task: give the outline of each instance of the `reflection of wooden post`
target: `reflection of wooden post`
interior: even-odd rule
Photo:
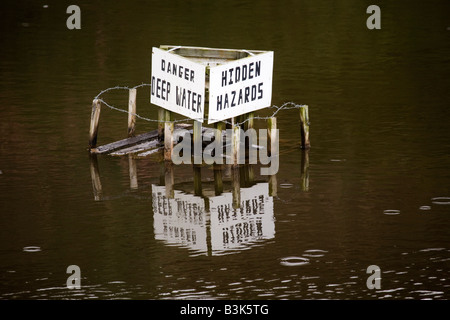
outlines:
[[[194,146],[193,155],[193,160],[194,164],[202,164],[202,123],[198,121],[194,120],[193,135],[193,142]]]
[[[159,185],[161,186],[165,185],[165,170],[166,172],[165,166],[165,162],[161,160],[159,163],[160,169],[159,181]]]
[[[133,137],[135,134],[136,114],[136,99],[137,89],[133,88],[135,89],[129,89],[129,94],[128,115],[128,137]]]
[[[165,167],[165,183],[166,197],[170,199],[174,199],[174,182],[173,163],[171,162],[166,162],[164,163]]]
[[[101,103],[99,99],[94,99],[92,105],[91,119],[90,123],[89,140],[89,146],[91,149],[96,147],[97,141],[98,130],[100,113],[101,107]]]
[[[301,147],[304,149],[309,149],[310,147],[309,132],[309,120],[308,107],[309,106],[305,105],[300,108],[301,133]]]
[[[91,154],[90,157],[90,171],[93,189],[94,196],[94,200],[99,202],[102,198],[102,187],[98,166],[97,155],[95,154]]]
[[[213,167],[214,175],[214,179],[215,195],[217,196],[223,193],[223,189],[222,170],[222,165],[218,164],[214,164]]]
[[[276,175],[271,175],[269,178],[269,196],[276,197],[277,195],[277,182]]]
[[[165,112],[166,111],[162,108],[159,108],[158,111],[158,138],[159,142],[163,142],[164,132]]]
[[[171,159],[173,148],[173,138],[174,124],[171,120],[171,112],[166,110],[165,113],[165,117],[164,144],[164,157],[165,161],[171,161]]]
[[[275,144],[276,143],[277,125],[276,117],[270,117],[268,120],[268,139],[269,141],[267,143],[268,150],[271,156],[275,156],[271,154],[273,150],[277,150]]]
[[[193,165],[194,173],[194,195],[198,196],[202,196],[202,190],[201,171],[201,166],[197,165]]]
[[[309,189],[309,150],[304,150],[303,152],[302,150],[301,167],[301,190],[304,191],[308,191]]]
[[[247,165],[246,166],[246,172],[247,182],[248,186],[252,186],[254,182],[254,174],[253,165],[249,164]]]
[[[241,208],[240,207],[240,185],[239,168],[235,167],[231,169],[232,175],[232,205],[233,209]]]
[[[131,154],[128,155],[129,161],[129,170],[130,184],[130,188],[133,189],[138,189],[137,170],[136,164],[136,160],[133,158]]]

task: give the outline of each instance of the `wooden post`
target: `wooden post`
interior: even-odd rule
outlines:
[[[241,202],[240,195],[240,179],[239,170],[237,167],[233,167],[231,171],[232,171],[232,205],[233,209],[237,209],[240,208],[240,200]]]
[[[277,195],[277,182],[276,175],[271,175],[269,178],[269,196],[276,197]]]
[[[98,166],[97,155],[95,154],[91,154],[90,157],[90,171],[93,189],[94,197],[94,201],[98,201],[102,200],[102,187]]]
[[[238,165],[239,156],[240,152],[240,127],[239,125],[235,125],[235,121],[233,117],[232,124],[233,131],[232,140],[232,163],[233,167],[237,167]]]
[[[164,157],[165,161],[172,161],[171,156],[172,156],[173,146],[173,138],[174,124],[171,120],[171,112],[166,110],[165,111],[165,116],[164,143]]]
[[[174,199],[174,180],[173,163],[171,162],[164,162],[165,170],[165,185],[166,197],[170,199]]]
[[[267,143],[268,150],[271,156],[272,156],[272,151],[275,150],[276,150],[275,143],[276,143],[277,125],[276,117],[270,117],[268,120],[268,139],[269,141]]]
[[[128,137],[133,137],[135,134],[136,114],[136,101],[137,89],[133,88],[135,89],[129,89],[129,94],[128,115]]]
[[[202,196],[202,190],[201,171],[201,166],[199,165],[195,165],[194,163],[193,167],[194,171],[194,195],[198,196]]]
[[[133,189],[138,189],[137,170],[136,161],[131,154],[128,155],[129,161],[129,170],[130,184],[130,188]]]
[[[246,130],[250,129],[254,127],[254,112],[251,112],[247,114],[247,117],[248,121],[247,121],[245,126]]]
[[[194,144],[193,153],[193,163],[196,164],[201,165],[202,163],[202,149],[203,151],[202,144],[202,123],[198,121],[194,120],[193,135],[193,146]]]
[[[309,149],[310,147],[309,132],[309,126],[310,122],[309,121],[308,107],[309,106],[305,105],[300,108],[301,133],[301,148],[305,149]]]
[[[303,150],[302,152],[301,165],[301,190],[304,191],[309,191],[309,150]]]
[[[217,196],[223,193],[223,189],[222,170],[222,165],[218,164],[214,164],[213,167],[214,175],[214,179],[215,195]]]
[[[99,121],[101,107],[101,103],[99,99],[94,99],[92,105],[91,119],[90,123],[89,140],[89,145],[90,149],[95,148],[97,143],[97,140]]]
[[[159,108],[158,111],[158,138],[159,142],[163,142],[164,132],[165,113],[165,109],[161,108]]]

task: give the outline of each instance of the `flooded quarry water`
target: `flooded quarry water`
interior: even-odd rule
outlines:
[[[381,30],[369,30],[366,25],[368,3],[357,1],[230,1],[222,2],[151,1],[77,2],[81,10],[81,29],[69,30],[66,25],[68,3],[57,1],[38,2],[2,1],[0,14],[0,300],[29,299],[165,299],[296,300],[311,299],[356,300],[427,299],[446,300],[450,298],[450,89],[450,4],[446,1],[381,3]],[[92,101],[103,89],[150,83],[152,47],[170,45],[267,50],[274,51],[272,105],[280,106],[288,102],[309,106],[311,149],[301,150],[299,109],[283,110],[276,115],[279,134],[279,169],[274,180],[242,164],[237,195],[230,168],[222,168],[222,190],[216,190],[214,165],[201,166],[201,184],[194,183],[195,169],[192,165],[174,165],[170,173],[171,189],[167,189],[167,174],[159,151],[140,157],[89,154],[88,143]],[[127,137],[127,114],[103,106],[98,135],[99,146]],[[137,113],[146,119],[158,119],[158,108],[150,103],[150,86],[143,86],[137,89]],[[118,90],[105,93],[102,98],[114,107],[127,109],[128,92]],[[81,287],[76,290],[67,288],[68,266],[74,265],[81,269]],[[137,118],[136,134],[155,130],[158,123]],[[379,267],[379,287],[368,288],[369,266]],[[254,112],[264,118],[272,115],[273,108]],[[255,120],[255,128],[266,128],[266,122]]]

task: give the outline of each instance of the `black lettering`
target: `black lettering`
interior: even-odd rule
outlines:
[[[190,70],[190,81],[194,82],[194,70]]]
[[[222,110],[222,97],[224,96],[220,95],[218,96],[217,97],[217,106],[216,110],[217,109],[216,111]]]
[[[233,91],[231,92],[232,96],[231,107],[235,107],[236,106],[235,101],[236,91]]]
[[[161,61],[161,70],[164,71],[165,71],[165,61],[163,58]]]
[[[253,74],[252,74],[254,70],[253,66],[254,64],[253,62],[249,64],[249,79],[253,79]]]
[[[242,81],[245,81],[247,78],[247,69],[248,69],[247,65],[243,65],[242,68]]]
[[[229,107],[228,95],[226,92],[225,96],[224,107],[224,109],[228,107]]]
[[[233,69],[229,69],[230,78],[229,81],[228,85],[229,83],[229,85],[233,84],[232,73],[233,75]]]
[[[167,73],[169,73],[170,75],[171,71],[171,65],[172,65],[169,61],[167,68]]]
[[[161,97],[162,99],[166,98],[164,97],[165,91],[165,87],[166,81],[164,80],[162,80],[161,93]]]
[[[198,98],[197,103],[197,111],[198,113],[202,112],[201,106],[202,96],[199,94],[198,93],[197,100]]]
[[[239,91],[238,105],[242,104],[243,100],[243,93],[241,88]]]
[[[252,85],[251,90],[251,99],[253,102],[256,98],[256,85]]]
[[[188,105],[188,109],[191,109],[191,92],[192,91],[188,90],[188,95],[187,99]]]
[[[181,79],[183,76],[183,66],[179,66],[178,71],[178,75]]]
[[[172,65],[172,75],[176,75],[177,73],[177,65],[173,64]]]
[[[257,61],[255,64],[255,77],[261,76],[260,75],[261,65],[261,61]]]
[[[263,91],[262,87],[263,83],[262,82],[258,84],[258,90],[259,96],[258,94],[258,99],[262,99],[263,97]]]
[[[176,104],[179,105],[180,105],[182,97],[181,92],[181,88],[180,91],[178,86],[176,86]]]
[[[160,94],[159,92],[161,88],[160,83],[161,83],[161,79],[158,78],[157,80],[156,95],[157,98],[160,98]]]
[[[183,89],[183,93],[182,102],[181,106],[185,106],[186,102],[186,89]]]
[[[194,91],[192,94],[192,111],[196,112],[195,103],[196,105],[196,95],[197,95]]]
[[[222,87],[226,86],[227,78],[227,71],[222,71]]]
[[[244,102],[247,103],[249,102],[250,89],[249,87],[245,87],[245,95]]]
[[[185,67],[185,71],[184,76],[185,80],[189,80],[189,72],[190,70],[186,68]]]
[[[170,82],[167,82],[167,90],[166,101],[168,101],[169,94],[170,92],[171,86]]]
[[[235,83],[239,82],[240,81],[241,71],[240,67],[238,67],[240,66],[236,67],[235,72]]]
[[[153,95],[154,97],[155,93],[155,77],[153,76],[151,80],[151,95]]]

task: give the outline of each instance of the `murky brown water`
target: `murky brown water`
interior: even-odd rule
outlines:
[[[75,2],[81,7],[82,29],[69,31],[66,26],[68,2],[1,1],[0,10],[0,299],[190,299],[448,299],[450,290],[450,143],[448,126],[450,97],[450,2],[403,1],[381,5],[382,29],[370,31],[366,27],[368,1],[259,1],[193,2],[179,1]],[[267,179],[258,176],[258,184],[241,184],[241,210],[233,210],[230,179],[224,175],[224,194],[215,196],[211,167],[202,168],[203,197],[195,196],[192,166],[174,167],[175,199],[166,200],[164,186],[160,186],[160,166],[155,155],[136,160],[137,179],[130,181],[128,157],[100,156],[94,162],[87,153],[88,131],[92,99],[102,90],[116,85],[133,86],[150,81],[151,47],[163,44],[270,50],[275,52],[273,103],[278,106],[288,101],[309,105],[312,149],[306,155],[299,147],[298,111],[294,110],[278,113],[281,157],[276,196],[270,193]],[[126,114],[103,108],[98,143],[107,143],[126,136]],[[138,90],[138,114],[156,119],[156,109],[150,105],[148,87]],[[81,290],[66,289],[67,266],[78,265],[81,269]],[[374,264],[381,268],[381,289],[367,289],[367,267]],[[126,91],[104,95],[111,104],[126,108]],[[98,169],[102,186],[101,195],[96,194],[91,181],[91,166]],[[155,128],[155,124],[137,120],[138,134]]]

